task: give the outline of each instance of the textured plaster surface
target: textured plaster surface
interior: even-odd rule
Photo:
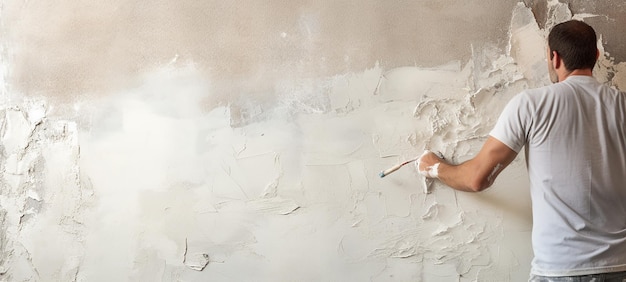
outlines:
[[[620,7],[586,2],[444,1],[287,1],[260,4],[217,1],[58,1],[54,3],[7,0],[0,5],[0,281],[526,281],[532,260],[530,202],[523,156],[519,156],[488,191],[477,194],[455,192],[438,182],[428,183],[409,165],[381,180],[378,172],[420,154],[424,148],[440,151],[454,163],[471,158],[479,149],[507,101],[522,90],[548,84],[543,41],[550,25],[575,17],[599,26],[601,58],[594,71],[597,79],[626,90],[626,72],[619,46],[625,38],[611,26],[625,20]]]

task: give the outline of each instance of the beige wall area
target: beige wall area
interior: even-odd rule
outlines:
[[[16,91],[29,95],[52,95],[66,99],[91,93],[105,95],[116,86],[123,87],[140,72],[167,64],[174,59],[184,64],[192,63],[223,92],[255,92],[272,91],[272,81],[282,78],[324,77],[371,68],[377,63],[386,68],[401,66],[436,66],[454,60],[468,61],[470,54],[469,43],[491,42],[504,48],[513,1],[417,1],[281,1],[263,2],[201,1],[186,0],[182,1],[83,1],[37,2],[7,1],[4,8],[5,35],[15,48],[11,50],[11,60],[15,67],[10,76]],[[493,13],[483,7],[489,5],[493,10],[507,12]]]
[[[526,169],[521,155],[503,172],[489,190],[476,194],[457,192],[436,181],[427,183],[410,164],[381,179],[378,172],[421,154],[424,149],[438,150],[455,163],[467,160],[477,152],[509,99],[524,89],[549,84],[544,57],[544,39],[551,25],[572,18],[586,21],[597,29],[602,55],[593,73],[600,80],[626,90],[625,42],[626,6],[619,1],[431,1],[199,1],[189,0],[167,1],[29,1],[5,0],[0,5],[0,281],[527,281],[533,255],[530,239],[532,221]]]

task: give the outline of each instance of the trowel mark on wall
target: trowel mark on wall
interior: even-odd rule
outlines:
[[[183,256],[183,264],[184,264],[191,269],[198,271],[202,271],[210,262],[210,258],[209,254],[203,253],[190,253],[187,239],[185,239],[185,248]]]
[[[243,202],[233,201],[217,204],[216,207],[220,212],[241,212],[260,213],[264,213],[284,215],[289,215],[301,207],[294,201],[290,199],[284,199],[280,197],[271,197],[273,198],[260,199],[256,199]]]
[[[417,262],[421,262],[425,260],[438,264],[445,264],[450,263],[455,264],[457,273],[461,275],[467,274],[472,267],[480,266],[484,268],[495,267],[495,258],[490,254],[497,249],[491,249],[493,242],[501,239],[500,225],[493,222],[494,217],[487,217],[479,212],[459,212],[455,208],[448,205],[440,205],[436,207],[439,212],[433,212],[424,219],[412,217],[416,222],[416,227],[394,234],[381,241],[381,245],[370,253],[370,257],[404,258]]]

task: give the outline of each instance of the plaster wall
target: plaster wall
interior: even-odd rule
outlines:
[[[488,191],[477,194],[455,192],[437,182],[427,183],[410,165],[381,180],[378,172],[420,154],[426,148],[439,151],[456,163],[472,157],[479,149],[507,101],[522,90],[548,84],[543,40],[552,24],[575,17],[598,25],[602,55],[595,71],[597,78],[624,90],[626,83],[621,43],[626,38],[610,24],[624,21],[623,5],[607,6],[580,2],[488,1],[275,1],[268,3],[220,1],[66,1],[46,2],[6,0],[0,4],[0,154],[0,281],[527,281],[532,257],[530,203],[524,157],[519,156]]]

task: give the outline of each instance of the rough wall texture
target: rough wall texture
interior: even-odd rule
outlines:
[[[503,281],[527,281],[532,255],[530,205],[523,157],[519,156],[488,191],[478,194],[458,193],[436,182],[427,183],[409,166],[381,180],[377,173],[430,147],[459,162],[475,155],[508,99],[523,89],[547,84],[543,40],[550,25],[574,17],[592,23],[603,37],[599,45],[603,55],[594,72],[599,79],[626,90],[624,35],[616,28],[626,21],[623,4],[549,1],[276,1],[269,3],[218,1],[61,1],[51,2],[6,0],[0,6],[0,155],[0,281]]]

